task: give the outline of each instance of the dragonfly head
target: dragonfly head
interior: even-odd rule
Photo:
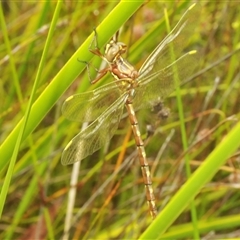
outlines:
[[[110,62],[108,63],[112,63],[123,54],[125,53],[127,48],[126,44],[125,44],[121,42],[117,42],[113,40],[112,39],[109,43],[109,44],[106,45],[105,54],[106,59]]]

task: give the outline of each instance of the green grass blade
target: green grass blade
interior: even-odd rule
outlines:
[[[14,169],[14,168],[18,154],[19,149],[22,141],[25,130],[27,125],[33,101],[39,81],[40,81],[41,73],[42,73],[48,50],[49,50],[50,44],[56,24],[61,7],[62,3],[63,2],[59,1],[56,7],[48,37],[46,43],[43,53],[42,57],[34,84],[27,109],[23,119],[22,120],[22,125],[20,126],[20,130],[16,137],[16,142],[12,147],[14,148],[9,167],[1,190],[0,199],[0,215],[1,217],[6,198],[10,183]],[[2,15],[2,11],[0,14]]]
[[[201,189],[205,184],[211,180],[218,170],[234,152],[240,145],[239,137],[240,135],[240,123],[238,123],[226,137],[222,141],[208,157],[205,161],[182,187],[172,199],[169,203],[157,217],[156,219],[150,226],[142,235],[139,239],[155,239],[159,238],[176,219],[191,202],[195,196],[199,193]]]
[[[183,148],[185,152],[187,151],[188,147],[188,142],[186,128],[185,123],[184,110],[183,103],[181,95],[181,91],[180,86],[178,86],[179,79],[178,78],[178,70],[176,67],[176,72],[174,77],[175,81],[176,89],[176,96],[178,109],[178,113],[180,122],[181,136]],[[191,203],[191,216],[194,228],[193,234],[193,238],[195,239],[199,239],[199,233],[197,227],[197,215],[194,200]],[[191,175],[191,171],[190,160],[189,154],[187,153],[184,158],[186,175],[188,179]],[[171,31],[168,15],[166,9],[165,10],[165,16],[167,25],[168,33]],[[170,45],[170,50],[172,58],[173,63],[176,59],[174,52],[174,47]],[[195,4],[191,6],[190,6],[188,10],[189,11],[191,11],[194,6],[195,8]],[[180,68],[179,71],[181,71]]]
[[[79,56],[83,56],[84,61],[90,61],[93,55],[89,52],[88,48],[91,42],[93,37],[93,32],[88,38],[74,54],[46,88],[43,92],[35,102],[32,107],[23,137],[23,140],[35,129],[44,117],[57,101],[64,92],[71,84],[85,67],[85,64],[80,64],[78,60]],[[116,7],[104,20],[99,26],[97,30],[99,36],[98,41],[100,47],[104,45],[111,37],[124,23],[141,5],[143,1],[139,2],[120,2]],[[4,168],[9,161],[11,155],[16,142],[17,137],[23,123],[23,118],[20,121],[8,137],[3,143],[0,148],[0,154],[2,157],[0,164],[0,172]],[[126,14],[122,14],[123,11]]]

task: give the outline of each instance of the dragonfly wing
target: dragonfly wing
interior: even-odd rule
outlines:
[[[184,56],[167,67],[165,69],[159,70],[146,77],[139,82],[139,86],[135,90],[135,95],[133,104],[135,108],[139,109],[144,107],[148,107],[153,105],[157,102],[161,101],[167,96],[174,91],[175,87],[180,84],[183,80],[188,78],[193,72],[197,65],[196,54],[185,54]]]
[[[197,65],[198,61],[197,62],[198,54],[194,51],[186,51],[186,46],[188,46],[190,37],[196,24],[196,21],[194,21],[197,17],[196,11],[188,9],[177,24],[173,29],[156,48],[144,63],[139,71],[138,86],[136,89],[136,94],[134,100],[134,107],[141,108],[151,105],[157,101],[164,99],[167,96],[174,90],[176,86],[181,84],[185,80],[190,77]]]
[[[172,55],[173,50],[176,60],[185,52],[186,54],[186,48],[189,47],[190,40],[196,26],[198,15],[199,9],[195,7],[192,10],[192,5],[183,15],[180,19],[176,25],[172,30],[159,44],[153,51],[145,61],[141,67],[139,71],[140,76],[143,77],[149,75],[153,71],[155,72],[156,70],[163,69],[168,66],[173,62]]]
[[[62,158],[61,160],[63,165],[68,165],[81,160],[90,155],[99,149],[107,142],[109,142],[118,127],[119,122],[121,118],[124,104],[128,96],[127,92],[118,98],[111,106],[107,108],[105,112],[103,113],[93,122],[72,139],[64,150],[62,154]]]
[[[62,107],[62,112],[65,117],[66,118],[72,121],[81,122],[86,122],[93,121],[109,107],[115,100],[119,98],[121,93],[116,83],[112,82],[96,89],[97,90],[90,91],[83,93],[73,95],[66,99]]]

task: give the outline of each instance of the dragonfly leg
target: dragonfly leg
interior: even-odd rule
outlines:
[[[99,75],[93,80],[92,81],[90,77],[90,81],[92,85],[93,84],[99,81],[102,77],[106,75],[106,73],[110,71],[111,69],[108,67],[105,68],[100,70],[98,70]]]
[[[111,70],[110,67],[107,67],[100,70],[95,67],[91,64],[86,61],[80,60],[78,59],[79,62],[86,64],[88,76],[89,79],[91,84],[93,84],[100,80],[102,77],[106,75],[106,73],[110,71]],[[98,76],[94,79],[91,78],[90,71],[90,64],[93,67],[98,74]]]
[[[115,42],[118,42],[119,33],[119,29],[112,38]]]
[[[99,48],[97,39],[98,35],[96,29],[94,29],[94,36],[90,44],[88,50],[89,48],[89,51],[96,55],[100,57],[107,62],[108,62],[105,56],[101,53],[100,48]],[[117,42],[118,41],[119,31],[117,31],[113,37],[111,39],[115,41],[113,42]],[[93,43],[94,41],[94,48],[92,48]]]
[[[103,54],[102,54],[98,45],[97,37],[98,37],[96,29],[94,27],[94,36],[90,44],[88,50],[89,48],[89,51],[105,60],[105,58]],[[92,48],[93,42],[94,44],[94,48]]]
[[[94,30],[94,36],[89,46],[89,51],[90,51],[93,49],[92,46],[94,42],[94,49],[100,49],[98,46],[97,37],[98,37],[96,29],[94,27],[93,32]]]

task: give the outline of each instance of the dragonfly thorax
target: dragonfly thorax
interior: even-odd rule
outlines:
[[[135,80],[138,76],[138,72],[127,60],[122,58],[123,57],[118,57],[112,65],[111,63],[112,69],[112,71],[111,72],[115,79],[117,80],[121,80],[121,79],[129,81],[131,81]]]
[[[110,71],[113,76],[116,80],[126,80],[126,82],[134,81],[138,76],[138,72],[127,60],[122,57],[122,54],[126,53],[127,48],[126,44],[122,43],[123,42],[118,42],[112,39],[109,44],[106,45],[104,59],[107,61],[110,66]]]

